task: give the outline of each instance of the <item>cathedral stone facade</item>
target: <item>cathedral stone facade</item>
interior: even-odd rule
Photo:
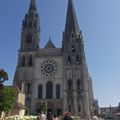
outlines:
[[[57,49],[50,39],[47,43],[44,48],[39,48],[40,36],[40,20],[38,15],[37,10],[36,0],[31,0],[30,6],[28,12],[25,17],[22,23],[22,30],[21,35],[20,48],[18,52],[18,61],[14,77],[13,84],[18,86],[25,91],[26,98],[25,102],[27,109],[28,107],[31,113],[35,113],[39,111],[41,104],[46,103],[48,111],[51,111],[58,114],[62,113],[67,110],[74,114],[80,115],[87,118],[90,115],[93,101],[92,81],[89,75],[85,57],[83,37],[79,27],[74,7],[72,0],[68,0],[68,4],[66,20],[65,28],[63,34],[62,47]]]

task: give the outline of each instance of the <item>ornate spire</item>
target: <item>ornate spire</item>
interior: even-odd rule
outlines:
[[[39,41],[40,29],[40,20],[39,16],[37,12],[37,9],[36,0],[31,0],[28,12],[25,16],[24,20],[23,21],[22,28],[21,43],[21,50],[24,51],[34,51],[38,49],[39,47],[39,43],[40,39]]]
[[[36,0],[31,0],[30,7],[29,8],[29,12],[32,11],[37,11],[36,2]]]
[[[79,34],[79,32],[80,32],[78,23],[75,11],[74,7],[73,2],[72,0],[68,0],[68,4],[67,13],[66,22],[65,29],[65,33],[68,34],[71,32],[76,32],[74,33]]]

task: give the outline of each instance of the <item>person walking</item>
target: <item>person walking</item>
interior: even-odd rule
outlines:
[[[63,120],[72,120],[72,117],[71,117],[69,112],[65,112]]]
[[[51,112],[48,112],[47,116],[47,120],[53,120],[53,117]]]
[[[47,116],[45,115],[43,111],[42,110],[41,116],[41,120],[47,120]]]
[[[36,120],[42,120],[41,117],[41,113],[38,113],[37,118],[36,116]]]
[[[98,117],[97,116],[93,116],[93,120],[98,120]]]
[[[59,117],[56,115],[54,115],[54,120],[59,120]]]

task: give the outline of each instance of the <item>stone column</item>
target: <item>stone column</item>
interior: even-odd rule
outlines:
[[[32,88],[31,101],[31,111],[29,112],[34,113],[36,112],[36,103],[35,99],[37,98],[37,94],[36,93],[38,92],[36,87],[35,89],[35,85],[37,88],[38,81],[36,85],[36,83],[32,81]]]
[[[68,109],[67,106],[67,93],[65,92],[62,94],[64,95],[63,98],[63,112],[64,112]]]
[[[32,97],[31,102],[31,111],[30,112],[32,113],[36,113],[36,102]]]
[[[74,110],[74,112],[77,116],[78,114],[78,110],[77,97],[77,92],[76,89],[77,91],[76,87],[77,85],[76,82],[77,78],[76,74],[77,76],[75,66],[73,64],[72,68],[72,72],[73,86],[73,98],[74,102],[73,100]]]
[[[84,79],[84,90],[83,94],[84,106],[84,110],[86,119],[89,118],[90,113],[89,108],[89,94],[88,83],[88,79]]]
[[[66,67],[64,65],[63,76],[63,112],[64,112],[68,109],[67,104],[68,100],[67,102],[67,74]]]
[[[73,94],[74,100],[74,111],[77,116],[78,114],[78,108],[77,99],[77,95],[75,90]]]
[[[53,96],[53,99],[57,98],[56,97],[56,83],[55,82],[51,83],[53,84],[53,92],[52,90],[53,94],[52,92]]]
[[[84,97],[83,95],[84,99],[83,97],[84,103],[84,115],[86,119],[89,118],[89,101],[87,93],[88,95],[88,93],[84,91]]]
[[[43,99],[46,99],[46,81],[44,81],[43,84]]]
[[[90,114],[89,107],[89,92],[88,85],[89,75],[88,71],[87,66],[84,62],[82,68],[83,82],[83,94],[84,108],[84,115],[85,119],[88,119]]]

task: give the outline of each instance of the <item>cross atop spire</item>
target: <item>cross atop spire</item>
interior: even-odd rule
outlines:
[[[29,8],[29,12],[32,11],[37,11],[36,2],[36,0],[31,0],[30,7]]]
[[[67,14],[66,20],[65,31],[66,35],[67,34],[71,32],[76,32],[74,33],[79,34],[79,30],[80,32],[79,27],[76,15],[74,7],[73,2],[72,0],[68,0]]]

